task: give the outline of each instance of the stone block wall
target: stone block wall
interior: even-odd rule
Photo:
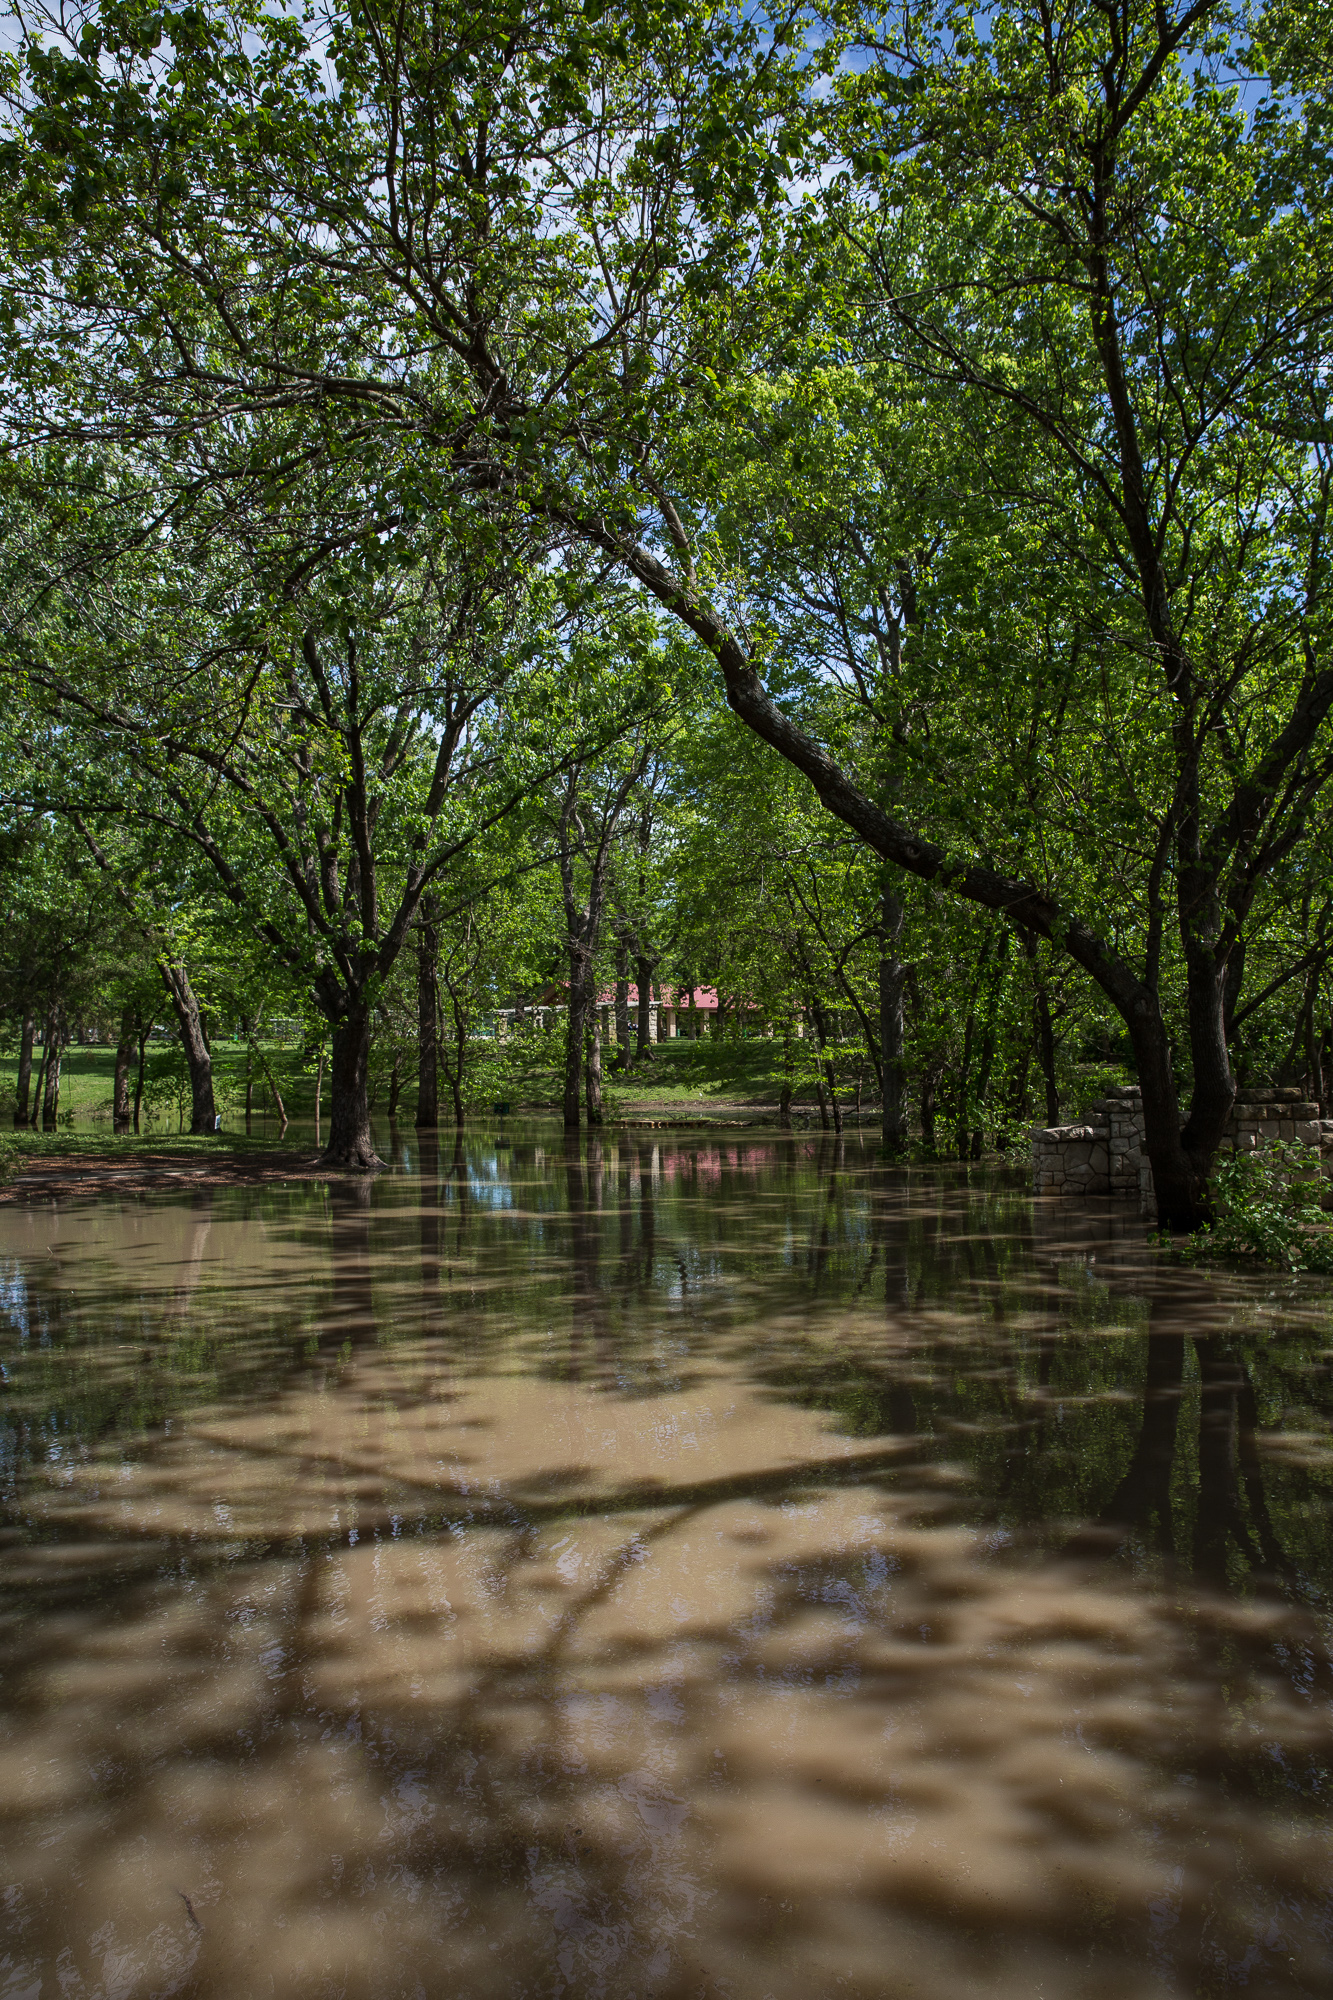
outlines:
[[[1144,1132],[1141,1092],[1134,1086],[1119,1086],[1091,1106],[1083,1123],[1033,1130],[1034,1193],[1068,1197],[1087,1197],[1095,1195],[1137,1196],[1144,1214],[1156,1212],[1151,1167],[1143,1148]],[[1276,1142],[1300,1142],[1319,1149],[1323,1174],[1333,1181],[1333,1119],[1322,1118],[1320,1105],[1302,1099],[1296,1089],[1268,1087],[1240,1092],[1223,1141],[1223,1150],[1250,1150]]]

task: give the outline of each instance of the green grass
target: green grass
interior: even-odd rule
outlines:
[[[610,1117],[648,1110],[706,1114],[710,1104],[764,1107],[777,1103],[784,1079],[782,1043],[776,1039],[740,1041],[706,1038],[656,1043],[652,1059],[625,1076],[610,1071],[614,1046],[605,1050],[604,1095]],[[506,1043],[476,1043],[467,1097],[471,1107],[484,1112],[495,1100],[552,1110],[560,1105],[563,1087],[563,1036],[559,1032]],[[59,1110],[61,1130],[110,1133],[115,1053],[110,1045],[70,1046],[63,1058]],[[158,1141],[179,1134],[189,1121],[188,1087],[182,1051],[174,1043],[154,1042],[147,1051],[144,1137]],[[316,1065],[296,1046],[266,1045],[265,1052],[292,1120],[313,1118]],[[213,1046],[215,1098],[228,1135],[238,1131],[243,1121],[247,1056],[244,1044],[217,1040]],[[372,1113],[382,1117],[387,1107],[392,1049],[381,1045],[371,1053]],[[10,1131],[16,1098],[17,1054],[0,1054],[0,1134]],[[399,1114],[410,1121],[415,1099],[415,1051],[403,1051]],[[266,1080],[256,1064],[253,1076],[253,1107],[257,1118],[273,1110]],[[327,1117],[330,1091],[326,1069],[322,1109]],[[442,1108],[447,1108],[447,1092],[442,1083]]]
[[[59,1105],[60,1126],[111,1128],[115,1049],[106,1045],[71,1046],[63,1053]],[[155,1042],[148,1046],[145,1068],[145,1136],[176,1133],[189,1122],[189,1090],[182,1050],[175,1043]],[[297,1047],[272,1045],[264,1049],[291,1118],[313,1117],[315,1072]],[[246,1051],[243,1044],[218,1040],[212,1046],[216,1104],[228,1129],[238,1124],[244,1113]],[[0,1131],[10,1130],[16,1101],[18,1057],[13,1050],[0,1055]],[[272,1107],[263,1074],[255,1068],[252,1102],[257,1115]],[[129,1075],[132,1100],[137,1057]],[[35,1085],[39,1051],[34,1052],[33,1081]]]
[[[782,1043],[775,1039],[732,1042],[723,1039],[701,1038],[697,1040],[674,1040],[655,1045],[652,1061],[639,1066],[627,1077],[607,1075],[605,1082],[607,1101],[673,1103],[714,1099],[747,1104],[771,1104],[777,1102],[784,1080]]]
[[[625,1075],[610,1069],[616,1045],[604,1047],[604,1101],[610,1118],[660,1111],[688,1115],[707,1115],[710,1106],[770,1109],[777,1104],[786,1075],[782,1042],[757,1037],[746,1041],[705,1037],[655,1043],[652,1058]],[[558,1034],[531,1037],[499,1047],[485,1062],[486,1084],[472,1093],[478,1103],[504,1099],[516,1105],[558,1108],[563,1093],[563,1037]],[[813,1089],[808,1086],[795,1091],[798,1103],[813,1104]],[[848,1103],[855,1094],[843,1080],[839,1095]],[[867,1102],[873,1080],[866,1078]]]

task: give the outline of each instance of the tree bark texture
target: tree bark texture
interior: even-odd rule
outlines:
[[[25,1011],[22,1019],[17,1084],[16,1104],[13,1122],[16,1127],[25,1126],[28,1122],[34,1040],[35,1036],[35,1019],[30,1011]]]
[[[577,1130],[581,1122],[581,1103],[591,980],[591,952],[584,947],[581,936],[570,943],[567,1021],[563,1102],[563,1120],[567,1129]],[[586,928],[589,912],[579,912],[577,919],[581,930]]]
[[[882,1139],[885,1152],[895,1156],[904,1155],[908,1146],[908,1127],[906,1099],[904,996],[907,970],[899,954],[905,912],[901,900],[887,887],[883,891],[881,911],[881,955],[879,965],[880,1044],[883,1099]]]
[[[440,943],[438,925],[438,903],[432,895],[422,901],[417,946],[418,1081],[416,1110],[414,1122],[417,1129],[433,1129],[439,1125],[439,1060],[440,1004],[438,969]]]
[[[629,1002],[629,944],[622,931],[617,936],[615,963],[615,1023],[617,1044],[622,1053],[622,1059],[628,1061],[631,1036]]]
[[[586,1104],[589,1128],[603,1124],[602,1067],[601,1030],[594,1001],[589,1010],[591,1021],[587,1037],[586,1060]]]
[[[59,1095],[63,1052],[66,1031],[63,1014],[53,1016],[53,1031],[46,1059],[41,1108],[41,1124],[44,1131],[55,1130],[58,1121]]]
[[[129,1073],[135,1050],[137,1019],[135,1007],[127,1006],[122,1013],[115,1058],[113,1089],[113,1131],[117,1134],[129,1133],[131,1124],[131,1112],[129,1088]]]
[[[160,960],[159,969],[178,1023],[191,1084],[191,1134],[213,1133],[216,1125],[211,1056],[204,1033],[198,1001],[184,963]]]
[[[332,1025],[330,1135],[321,1157],[322,1164],[345,1171],[368,1171],[380,1165],[371,1138],[368,1096],[368,1071],[371,1035],[371,1010],[364,998],[350,1003]]]
[[[652,987],[653,965],[649,959],[639,955],[634,963],[637,987],[635,1063],[655,1060],[653,1050],[653,1014]]]

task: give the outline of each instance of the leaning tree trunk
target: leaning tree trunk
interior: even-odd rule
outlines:
[[[129,1083],[129,1072],[135,1049],[137,1020],[135,1007],[127,1006],[123,1009],[115,1058],[113,1090],[113,1131],[117,1134],[129,1133],[131,1124],[131,1113]]]
[[[16,1128],[28,1123],[35,1024],[34,1017],[30,1011],[25,1011],[22,1021],[17,1084],[16,1104],[13,1122]]]
[[[190,1131],[194,1134],[213,1133],[217,1122],[213,1088],[211,1060],[198,1001],[183,963],[160,961],[159,968],[178,1022],[190,1077],[192,1104]]]
[[[905,916],[901,900],[885,889],[882,900],[881,955],[879,968],[880,1035],[883,1088],[882,1142],[885,1152],[899,1157],[908,1150],[906,1099],[904,995],[907,969],[897,954]]]
[[[371,1011],[365,999],[350,1003],[332,1026],[330,1136],[320,1160],[326,1166],[349,1171],[368,1171],[380,1164],[371,1139],[368,1094],[368,1073],[371,1031]]]
[[[439,943],[435,900],[429,897],[423,900],[418,938],[417,999],[419,1057],[415,1126],[419,1129],[434,1129],[439,1124],[439,1047],[440,1005],[437,972]]]

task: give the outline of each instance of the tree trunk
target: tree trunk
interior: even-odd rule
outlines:
[[[792,1086],[790,1082],[784,1082],[781,1090],[779,1104],[779,1124],[784,1129],[790,1129],[792,1124],[791,1114]]]
[[[217,1122],[212,1079],[211,1056],[204,1033],[198,1001],[183,963],[164,961],[159,961],[159,968],[178,1022],[190,1077],[192,1106],[190,1130],[192,1134],[213,1133]]]
[[[590,1010],[593,1019],[587,1034],[586,1053],[586,1105],[589,1128],[600,1126],[603,1122],[601,1039],[600,1022],[597,1018],[595,1004]]]
[[[381,1164],[372,1145],[368,1098],[368,1071],[371,1031],[371,1010],[363,998],[349,1003],[332,1028],[330,1137],[320,1162],[329,1167],[349,1171],[368,1171]]]
[[[46,1061],[41,1116],[42,1130],[47,1131],[56,1129],[58,1117],[59,1092],[64,1041],[64,1019],[56,1015]]]
[[[134,1051],[136,1026],[136,1010],[130,1005],[123,1009],[115,1058],[113,1092],[113,1132],[123,1135],[129,1131],[131,1122],[129,1090],[129,1070]]]
[[[1159,1225],[1168,1230],[1193,1231],[1206,1216],[1205,1180],[1183,1143],[1168,1035],[1160,1014],[1143,1012],[1132,1024],[1132,1037],[1142,1097],[1145,1131],[1145,1148],[1152,1168]]]
[[[388,1117],[391,1124],[396,1123],[401,1087],[401,1051],[395,1047],[392,1061],[388,1107]]]
[[[882,1137],[885,1152],[900,1157],[908,1148],[906,1101],[904,995],[907,969],[897,954],[905,916],[902,902],[886,887],[882,896],[881,953],[879,968],[880,1039],[883,1098]]]
[[[635,962],[637,986],[637,1013],[635,1063],[655,1060],[652,1045],[652,999],[651,990],[653,967],[652,961],[640,955]]]
[[[937,1066],[931,1066],[923,1071],[921,1079],[920,1110],[923,1146],[932,1154],[936,1151],[937,1143],[936,1117],[937,1113],[937,1095],[939,1071]]]
[[[1045,1092],[1045,1112],[1047,1127],[1059,1124],[1060,1104],[1055,1065],[1055,1040],[1047,990],[1044,984],[1038,984],[1034,994],[1035,1035]]]
[[[969,1152],[972,1160],[981,1160],[984,1143],[983,1124],[994,1061],[996,1041],[996,1020],[1004,972],[1002,964],[997,970],[990,994],[983,1032],[975,1100],[979,1123],[972,1128]],[[1004,958],[1009,934],[1005,932],[1001,936],[999,957]]]
[[[25,1126],[28,1122],[33,1050],[35,1033],[35,1021],[31,1011],[25,1011],[22,1019],[16,1102],[13,1122],[15,1127]]]
[[[31,1129],[39,1129],[46,1073],[52,1057],[56,1031],[55,1026],[56,1016],[54,1008],[48,1015],[42,1030],[41,1053],[36,1080],[33,1090],[30,1116],[28,1121]]]
[[[834,1067],[831,1059],[825,1057],[824,1068],[827,1081],[828,1098],[832,1114],[833,1127],[836,1133],[841,1134],[843,1130],[843,1115],[835,1084]]]
[[[325,1051],[322,1041],[318,1055],[314,1107],[315,1141],[316,1145],[321,1144],[321,1127],[322,1093],[325,1064]]]
[[[630,1061],[629,1047],[631,1036],[628,995],[629,985],[629,948],[624,936],[618,936],[616,945],[615,1016],[616,1039],[625,1065]]]
[[[571,948],[569,955],[569,974],[563,1112],[564,1126],[575,1131],[580,1128],[582,1090],[591,970],[587,955],[580,948]]]
[[[417,999],[419,1061],[415,1126],[419,1129],[433,1129],[439,1124],[439,1046],[440,1004],[437,971],[439,956],[439,935],[436,920],[438,906],[433,896],[423,900],[418,938]]]
[[[145,1080],[146,1045],[151,1029],[151,1020],[141,1017],[138,1024],[136,1081],[133,1110],[133,1129],[136,1135],[141,1133],[141,1119]]]
[[[445,975],[454,1032],[452,1043],[440,1042],[439,1047],[439,1060],[450,1089],[453,1105],[455,1127],[460,1133],[465,1123],[464,1098],[462,1084],[465,1071],[466,1047],[469,1036],[469,1019],[466,1002],[466,988],[459,985],[448,970]],[[451,1046],[453,1051],[452,1064],[445,1052]]]
[[[281,1092],[272,1068],[262,1050],[257,1044],[252,1044],[264,1074],[274,1106],[279,1119],[279,1138],[284,1134],[289,1122]]]

